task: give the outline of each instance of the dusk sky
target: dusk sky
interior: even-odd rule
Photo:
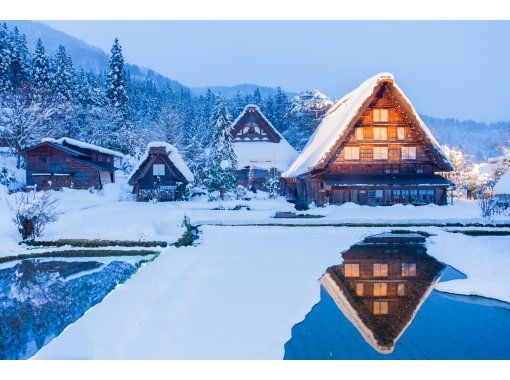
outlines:
[[[510,119],[510,22],[402,22],[316,21],[312,22],[292,21],[193,21],[43,21],[47,25],[81,39],[108,52],[114,37],[118,37],[123,47],[126,61],[153,69],[188,86],[227,85],[250,83],[266,86],[280,86],[289,91],[298,92],[305,89],[317,89],[329,96],[338,98],[359,85],[365,79],[381,71],[390,71],[420,113],[441,117],[469,118],[489,122]]]

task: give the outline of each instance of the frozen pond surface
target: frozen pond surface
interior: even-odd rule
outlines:
[[[28,259],[6,263],[0,266],[0,318],[1,322],[0,341],[0,359],[24,359],[30,357],[56,336],[60,334],[64,328],[78,319],[90,308],[99,302],[120,283],[125,282],[148,257],[138,257],[64,258]]]
[[[372,241],[368,244],[356,244],[343,254],[343,264],[328,269],[321,281],[321,298],[302,322],[292,328],[292,338],[285,344],[285,359],[510,359],[510,305],[502,302],[476,297],[456,296],[432,290],[436,282],[446,281],[462,278],[462,274],[443,264],[426,254],[424,245],[418,242],[388,241],[387,237],[378,241]]]

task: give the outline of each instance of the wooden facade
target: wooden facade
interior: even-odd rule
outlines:
[[[101,188],[107,184],[115,182],[115,161],[121,154],[115,155],[99,150],[90,149],[82,146],[71,144],[65,140],[61,142],[51,141],[45,141],[35,146],[26,149],[22,152],[26,158],[26,181],[27,187],[33,187],[37,190],[59,190],[65,187],[77,189]]]
[[[433,203],[446,205],[446,190],[452,184],[437,173],[452,170],[451,165],[444,157],[429,132],[425,130],[412,107],[400,91],[395,90],[392,80],[386,80],[378,84],[371,95],[359,108],[358,112],[341,133],[331,151],[325,153],[323,162],[305,173],[287,180],[288,193],[299,198],[314,202],[319,205],[352,202],[364,205],[421,204]]]
[[[397,238],[389,243],[363,243],[355,245],[342,254],[343,261],[341,265],[329,268],[321,282],[340,308],[372,346],[381,353],[390,353],[398,339],[409,325],[423,302],[428,296],[434,285],[438,281],[444,265],[427,254],[424,245],[420,243],[399,243]]]
[[[169,153],[165,146],[150,146],[146,156],[142,161],[129,180],[129,184],[133,186],[133,193],[136,194],[138,201],[158,200],[159,201],[172,201],[178,199],[182,196],[188,181],[186,177],[169,157]]]

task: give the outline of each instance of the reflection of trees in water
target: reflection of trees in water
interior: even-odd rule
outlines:
[[[83,315],[85,311],[102,300],[117,284],[126,280],[137,269],[132,265],[124,262],[116,261],[104,266],[101,270],[91,273],[83,272],[100,268],[102,264],[94,261],[80,262],[24,260],[15,266],[0,271],[0,317],[3,326],[0,332],[0,359],[14,359],[28,357],[32,355],[49,341],[56,336],[69,324],[73,322]],[[67,280],[69,276],[78,274],[82,271],[85,275]]]

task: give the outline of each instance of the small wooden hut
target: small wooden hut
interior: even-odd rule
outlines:
[[[59,190],[65,187],[77,189],[101,188],[107,184],[115,182],[115,171],[120,166],[124,155],[117,151],[65,137],[58,139],[45,139],[40,143],[26,149],[22,152],[26,158],[26,181],[27,187],[33,187],[37,190]]]
[[[137,200],[142,201],[152,200],[167,201],[180,200],[184,195],[186,185],[194,180],[193,175],[177,150],[173,145],[165,142],[153,142],[148,144],[147,151],[133,171],[128,183],[133,186],[133,193],[137,195]]]
[[[288,195],[319,205],[352,202],[364,205],[421,204],[446,204],[446,190],[452,183],[437,173],[454,170],[452,165],[433,135],[420,118],[408,99],[394,81],[391,73],[381,73],[369,79],[332,106],[298,157],[284,174]]]

